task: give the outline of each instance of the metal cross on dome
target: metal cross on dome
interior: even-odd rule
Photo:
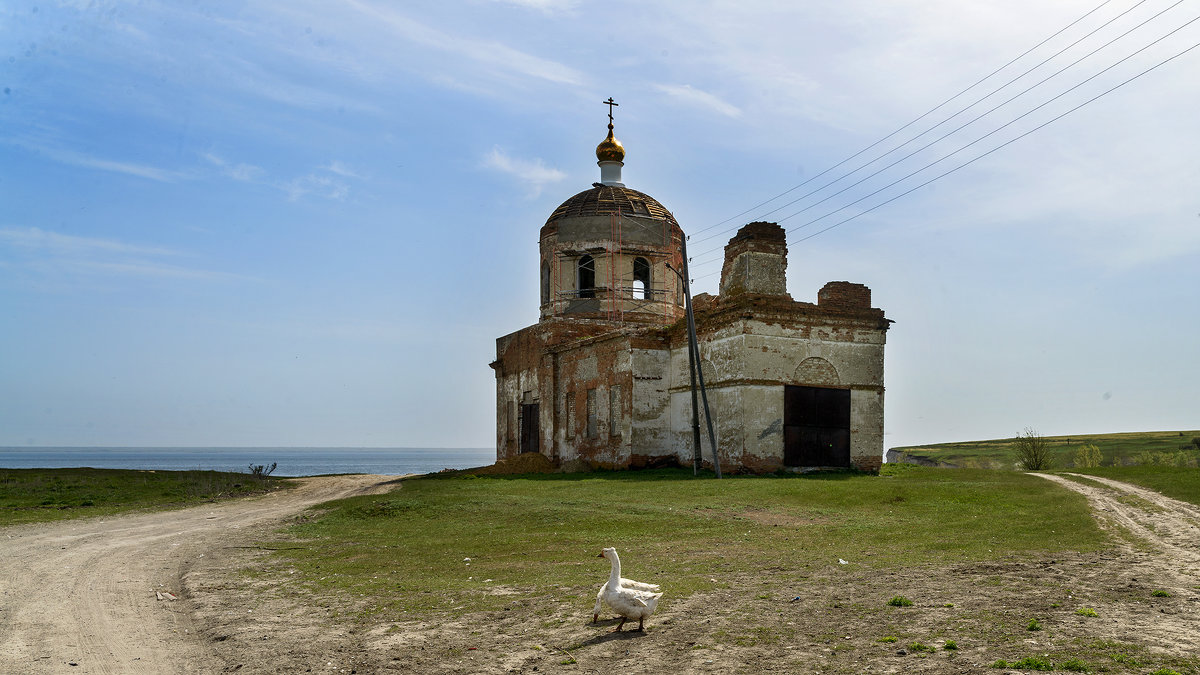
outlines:
[[[613,106],[619,106],[619,104],[615,102],[611,96],[603,103],[609,106],[609,110],[608,115],[610,127],[613,122]]]

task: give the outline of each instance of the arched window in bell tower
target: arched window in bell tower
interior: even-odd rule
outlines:
[[[578,297],[583,298],[595,298],[595,262],[592,256],[588,255],[583,255],[578,262]]]
[[[651,288],[651,269],[648,260],[642,257],[636,257],[633,262],[633,297],[636,299],[652,299]]]
[[[551,294],[550,289],[550,266],[548,261],[543,260],[541,265],[540,288],[541,304],[545,305],[549,303]]]

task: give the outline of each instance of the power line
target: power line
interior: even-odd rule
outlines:
[[[1123,81],[1041,124],[961,164],[903,192],[845,219],[790,243],[794,245],[806,241],[854,220],[905,196],[969,165],[1031,134],[1085,106],[1199,47],[1200,42],[1191,46]],[[696,276],[697,280],[718,274],[719,270],[704,275]],[[815,220],[788,231],[789,233],[803,228],[815,222]],[[1200,16],[1187,23],[1200,20]]]
[[[1080,38],[1069,44],[1022,73],[939,122],[901,144],[812,191],[759,216],[769,215],[818,193],[906,146],[926,134],[949,121],[1029,74],[1125,15],[1146,1],[1142,0]],[[1185,1],[1178,0],[1173,4],[1162,10],[1052,74],[941,136],[847,187],[812,204],[787,218],[793,217],[853,188],[956,133],[1074,66]],[[697,255],[707,255],[718,249],[708,249]]]
[[[863,154],[928,116],[976,87],[1051,40],[1074,26],[1112,1],[1106,0],[1102,3],[1003,65],[946,100],[882,138],[867,146],[852,155],[797,185],[753,207],[694,233],[699,234],[729,222],[798,189]],[[1146,0],[1141,0],[1135,7]],[[698,241],[709,240],[710,237]],[[1131,10],[1126,10],[1120,16]]]

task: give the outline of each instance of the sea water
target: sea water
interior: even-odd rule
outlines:
[[[489,465],[495,461],[495,450],[490,448],[327,448],[267,447],[0,447],[0,468],[74,468],[79,467],[152,470],[208,470],[248,472],[250,466],[278,464],[273,476],[305,476],[341,473],[359,473],[393,475],[436,472],[445,469],[460,469]]]

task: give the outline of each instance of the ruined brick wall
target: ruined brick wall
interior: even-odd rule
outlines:
[[[871,309],[871,291],[866,285],[842,281],[833,281],[824,285],[818,293],[818,305],[822,307],[845,309]]]
[[[623,468],[629,466],[632,431],[631,413],[634,385],[629,337],[617,331],[574,345],[564,346],[555,351],[555,432],[553,441],[562,463],[583,462],[592,467],[605,468]]]
[[[742,227],[729,242],[726,247],[719,288],[721,297],[728,298],[743,293],[753,293],[775,295],[786,295],[786,273],[787,261],[786,232],[777,223],[755,222]]]

